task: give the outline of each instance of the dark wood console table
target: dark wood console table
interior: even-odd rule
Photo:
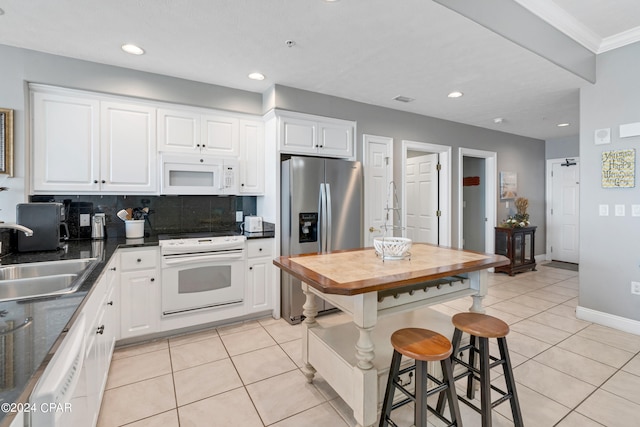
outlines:
[[[506,266],[495,267],[495,272],[504,272],[512,276],[516,273],[532,270],[536,271],[535,250],[535,236],[536,226],[530,226],[528,227],[511,228],[505,227],[495,227],[495,253],[501,255],[506,256],[511,262]]]

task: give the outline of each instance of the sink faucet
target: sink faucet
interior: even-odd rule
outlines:
[[[32,236],[33,234],[33,230],[22,225],[13,223],[8,223],[0,222],[0,228],[13,229],[21,231],[27,236]]]

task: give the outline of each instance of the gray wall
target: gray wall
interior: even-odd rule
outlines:
[[[121,95],[253,114],[262,115],[262,94],[255,93],[149,73],[68,58],[0,45],[1,70],[0,77],[0,107],[14,109],[15,151],[15,178],[10,178],[0,174],[0,186],[6,186],[10,189],[0,194],[0,219],[9,222],[15,221],[15,205],[27,200],[25,177],[28,175],[26,156],[26,139],[27,125],[26,116],[28,97],[27,83],[31,82]]]
[[[458,198],[457,179],[458,175],[457,158],[457,148],[462,147],[497,152],[498,171],[512,171],[518,174],[518,194],[529,199],[529,211],[532,224],[538,226],[536,237],[536,254],[543,254],[546,248],[545,199],[545,145],[543,141],[490,130],[430,117],[413,114],[292,88],[276,85],[272,106],[282,109],[357,121],[357,158],[362,161],[362,134],[369,134],[394,138],[394,171],[400,171],[401,153],[401,140],[408,140],[448,146],[452,147],[452,236],[452,242],[458,242]],[[508,209],[497,194],[498,205],[497,212],[497,224],[516,212],[512,202]]]
[[[601,152],[640,147],[640,136],[619,139],[618,125],[640,121],[640,42],[598,55],[597,68],[597,84],[580,89],[580,165],[581,187],[580,214],[580,292],[579,303],[582,307],[640,321],[640,296],[630,294],[630,281],[640,281],[640,217],[630,217],[631,204],[640,204],[640,191],[638,179],[638,161],[636,152],[636,183],[634,188],[616,189],[604,189],[601,184]],[[594,145],[594,130],[611,127],[611,143],[607,145]],[[615,204],[625,204],[626,216],[617,218],[613,212]],[[600,217],[598,207],[601,203],[609,205],[610,216]]]
[[[580,149],[579,145],[580,139],[579,135],[568,136],[568,137],[545,140],[545,159],[571,158],[579,157]]]

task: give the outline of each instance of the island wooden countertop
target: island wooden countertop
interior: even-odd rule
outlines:
[[[272,261],[277,267],[324,293],[344,295],[353,295],[396,288],[454,275],[505,265],[511,262],[503,256],[437,246],[419,243],[414,243],[411,248],[411,258],[402,260],[383,260],[377,256],[373,248],[356,249],[326,253],[315,253],[292,256],[282,256]]]

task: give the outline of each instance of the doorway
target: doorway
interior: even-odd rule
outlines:
[[[579,158],[568,158],[566,159],[548,159],[547,164],[547,207],[547,259],[571,263],[579,263],[579,180]]]
[[[459,184],[458,215],[459,226],[458,241],[458,248],[466,249],[489,253],[494,253],[494,229],[496,225],[497,189],[497,153],[488,151],[460,148],[458,155],[458,180]]]
[[[421,142],[402,140],[402,193],[401,226],[403,230],[403,236],[412,238],[416,242],[421,242],[449,246],[451,242],[451,147]]]
[[[365,191],[364,202],[364,247],[373,247],[373,238],[385,235],[387,224],[392,225],[393,213],[386,210],[389,206],[393,206],[394,200],[390,190],[393,178],[393,139],[388,137],[369,135],[363,135],[364,157]]]

